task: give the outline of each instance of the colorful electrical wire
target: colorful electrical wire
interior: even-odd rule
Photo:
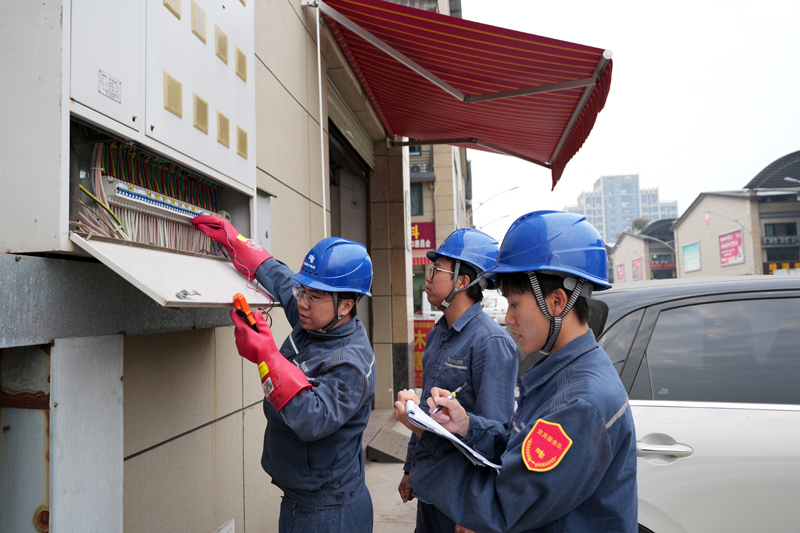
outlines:
[[[106,175],[161,193],[198,206],[210,211],[217,212],[217,193],[221,186],[169,162],[128,145],[113,142],[103,144],[101,165],[104,169]]]

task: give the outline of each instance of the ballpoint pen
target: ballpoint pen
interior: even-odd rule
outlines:
[[[450,400],[455,399],[456,395],[465,389],[467,384],[464,382],[455,389],[446,397]],[[432,415],[437,413],[445,406],[439,405],[433,410]]]

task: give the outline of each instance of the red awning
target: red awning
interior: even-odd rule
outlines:
[[[429,260],[426,255],[428,251],[433,251],[433,249],[412,249],[412,265],[423,265],[432,264],[432,261]]]
[[[500,28],[378,0],[315,0],[390,136],[402,136],[426,142],[439,142],[512,155],[552,169],[553,188],[558,181],[567,163],[577,152],[590,133],[598,114],[603,108],[610,88],[612,68],[611,53],[600,49]]]

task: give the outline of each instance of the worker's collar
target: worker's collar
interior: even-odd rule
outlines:
[[[519,379],[520,385],[528,392],[540,386],[549,380],[556,374],[579,357],[590,351],[598,346],[593,332],[590,328],[586,333],[574,339],[551,355],[542,357],[526,374]]]
[[[449,329],[459,332],[465,327],[467,323],[483,311],[481,304],[482,303],[476,302],[466,310],[462,314],[453,324]],[[446,317],[443,316],[437,323],[442,329],[446,331],[448,330]]]

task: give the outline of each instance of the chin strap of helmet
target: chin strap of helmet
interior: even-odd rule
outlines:
[[[569,312],[577,300],[577,298],[587,291],[583,288],[587,281],[581,278],[569,278],[564,282],[565,288],[568,284],[567,281],[572,280],[574,281],[572,292],[563,311],[560,316],[554,317],[550,314],[536,275],[532,270],[527,273],[537,302],[542,312],[546,318],[550,320],[550,325],[547,342],[541,350],[545,355],[549,354],[560,332],[563,317]],[[589,294],[591,294],[591,285],[589,285]]]
[[[481,290],[485,289],[488,284],[488,280],[482,276],[482,272],[478,272],[476,278],[466,286],[461,289],[456,288],[461,260],[455,260],[455,266],[453,276],[453,289],[438,308],[438,310],[443,311],[448,307],[457,293],[466,290],[470,287],[477,284],[480,286]],[[478,269],[472,265],[476,270]]]
[[[347,316],[347,314],[339,316],[338,314],[339,302],[339,293],[335,292],[331,292],[332,295],[335,313],[336,316],[334,318],[329,324],[322,328],[316,331],[317,333],[324,334],[328,333],[332,328],[336,326],[339,322]],[[358,294],[355,299],[353,307],[355,308],[356,305],[360,300],[363,294]]]

